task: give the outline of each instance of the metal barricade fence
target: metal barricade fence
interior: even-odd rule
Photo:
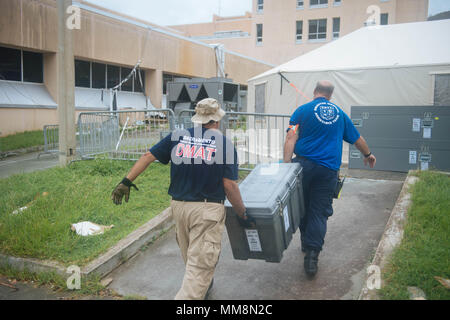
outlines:
[[[278,162],[283,159],[283,152],[286,133],[289,123],[290,115],[255,113],[233,112],[227,112],[222,122],[222,129],[225,134],[234,144],[237,152],[241,168],[251,167],[257,164],[264,163]]]
[[[97,157],[104,157],[109,159],[124,160],[137,160],[163,137],[175,129],[175,118],[172,109],[159,109],[157,110],[152,110],[101,112],[90,112],[80,113],[78,120],[78,128],[80,145],[80,149],[79,153],[82,159],[91,159]]]
[[[235,145],[237,152],[241,169],[250,168],[254,165],[261,163],[277,162],[283,159],[283,150],[286,133],[291,115],[256,113],[234,112],[227,112],[221,122],[221,130]],[[186,109],[179,112],[177,119],[176,128],[181,129],[186,129],[191,128],[193,124],[190,119],[196,112],[191,109]]]
[[[38,154],[38,158],[43,154],[47,154],[58,153],[59,151],[59,125],[44,125],[43,129],[44,139],[44,151]]]

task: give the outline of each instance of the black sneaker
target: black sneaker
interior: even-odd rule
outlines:
[[[304,258],[304,270],[308,277],[314,277],[318,270],[318,258],[320,251],[314,250],[306,250],[306,254]]]

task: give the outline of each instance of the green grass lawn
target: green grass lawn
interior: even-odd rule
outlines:
[[[66,168],[56,168],[12,176],[6,179],[0,179],[0,252],[9,255],[56,260],[67,266],[73,264],[83,266],[116,243],[138,227],[160,213],[169,206],[170,198],[168,194],[170,166],[165,166],[158,163],[153,164],[135,181],[140,191],[131,190],[130,201],[119,206],[114,205],[110,198],[113,189],[127,173],[134,162],[126,161],[93,160],[73,163]],[[72,223],[88,221],[103,225],[112,225],[116,226],[102,235],[86,237],[79,236],[70,229]],[[25,205],[34,199],[35,195],[49,192],[48,196],[38,198],[30,208],[18,215],[10,214],[17,208]]]
[[[442,286],[433,276],[437,276],[449,279],[450,275],[450,176],[426,171],[419,174],[420,180],[412,188],[412,204],[408,212],[407,220],[404,232],[404,237],[400,246],[394,251],[386,270],[382,273],[386,283],[380,291],[381,299],[409,299],[408,286],[418,287],[424,291],[427,299],[437,299],[450,300],[450,291]]]
[[[24,148],[41,145],[44,145],[44,136],[42,130],[38,130],[36,131],[28,131],[7,136],[3,137],[0,137],[0,152],[2,152],[19,149]]]

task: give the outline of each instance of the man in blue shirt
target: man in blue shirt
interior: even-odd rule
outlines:
[[[319,81],[314,91],[314,100],[298,108],[291,117],[284,148],[284,162],[300,162],[303,168],[303,187],[306,213],[300,222],[301,241],[302,251],[306,253],[304,260],[304,268],[307,276],[313,276],[317,273],[318,257],[323,245],[327,227],[327,220],[333,213],[332,203],[334,193],[338,180],[338,172],[341,164],[343,140],[356,146],[364,156],[364,163],[373,168],[376,162],[376,158],[370,151],[366,142],[354,126],[351,120],[342,109],[330,102],[334,87],[329,81]],[[297,156],[292,160],[293,152]]]
[[[124,195],[127,203],[131,186],[135,186],[132,182],[147,168],[149,164],[156,160],[164,164],[171,162],[171,180],[168,193],[172,196],[171,208],[176,227],[176,237],[186,268],[182,286],[175,298],[184,300],[203,299],[212,285],[213,274],[220,254],[222,235],[224,228],[225,215],[224,200],[226,195],[238,217],[242,225],[249,224],[251,219],[247,219],[246,212],[236,180],[238,179],[238,167],[237,154],[230,140],[224,137],[218,129],[220,120],[225,114],[215,99],[207,98],[198,102],[192,121],[198,125],[191,129],[174,131],[153,147],[137,161],[128,174],[117,186],[112,193],[112,199],[115,204],[121,204]]]

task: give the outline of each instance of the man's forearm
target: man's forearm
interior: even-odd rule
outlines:
[[[152,162],[156,160],[156,158],[149,152],[148,152],[141,156],[141,157],[133,166],[127,175],[126,178],[130,180],[130,181],[134,181]]]
[[[284,155],[283,159],[285,163],[290,163],[292,159],[293,151],[294,153],[295,141],[293,144],[292,141],[287,140],[285,143],[284,150]]]
[[[283,159],[285,163],[290,163],[292,159],[293,154],[296,142],[298,138],[297,135],[290,131],[289,131],[287,135],[284,147]]]
[[[368,146],[366,141],[365,140],[361,135],[360,137],[354,144],[357,149],[364,155],[368,155],[370,152],[370,150]]]
[[[242,199],[239,188],[237,183],[233,181],[229,181],[226,183],[224,183],[224,188],[227,198],[232,205],[234,210],[242,217],[246,210],[243,202]]]

